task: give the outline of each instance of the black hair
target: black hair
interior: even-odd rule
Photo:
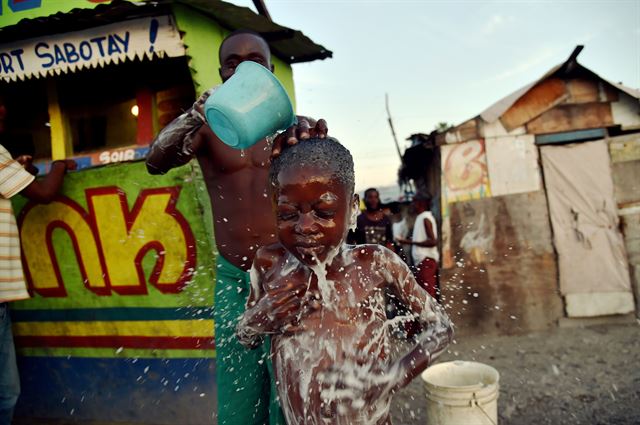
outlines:
[[[414,195],[413,200],[415,202],[424,202],[427,206],[431,205],[432,197],[429,193],[419,192]]]
[[[376,188],[369,188],[364,191],[364,197],[366,197],[368,193],[373,192],[374,192],[378,193],[379,196],[379,192]]]
[[[281,171],[293,167],[311,166],[320,167],[330,173],[331,177],[343,184],[349,190],[350,194],[354,193],[355,180],[354,165],[353,159],[349,150],[345,147],[336,139],[328,136],[326,139],[318,139],[314,138],[302,141],[292,146],[287,148],[277,157],[272,161],[269,173],[269,180],[273,189],[278,189],[278,176]]]
[[[237,35],[246,34],[252,35],[263,40],[270,54],[271,52],[270,47],[264,36],[257,32],[253,30],[244,28],[240,28],[233,31],[226,36],[221,42],[218,51],[219,55],[222,49],[222,48],[226,41],[233,37]]]
[[[401,212],[400,202],[394,201],[384,205],[384,207],[389,208],[390,212],[393,214],[397,214]]]

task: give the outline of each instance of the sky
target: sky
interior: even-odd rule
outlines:
[[[521,87],[536,80],[554,66],[565,61],[578,43],[586,46],[577,61],[602,77],[638,89],[640,85],[640,1],[534,1],[339,1],[265,0],[272,19],[279,24],[300,30],[314,41],[333,52],[333,59],[293,65],[296,92],[297,114],[327,119],[330,134],[340,140],[353,153],[356,170],[356,190],[361,191],[368,187],[395,185],[400,162],[388,123],[385,107],[385,92],[389,97],[390,112],[402,152],[408,146],[407,137],[414,133],[430,133],[439,122],[458,124],[477,115],[491,104]],[[230,0],[235,4],[255,10],[251,0]]]

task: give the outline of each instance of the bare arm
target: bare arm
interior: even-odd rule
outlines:
[[[257,253],[250,273],[251,277],[251,287],[245,311],[236,328],[236,335],[241,344],[249,348],[255,348],[260,345],[263,335],[280,333],[286,330],[292,330],[298,323],[303,308],[313,308],[305,303],[305,295],[306,287],[304,282],[300,282],[293,278],[284,278],[278,281],[278,284],[267,291],[264,287],[266,271],[273,268],[276,261],[269,259],[269,255],[264,253],[265,249],[260,249]]]
[[[421,287],[417,283],[414,277],[404,262],[396,260],[396,256],[392,256],[389,252],[389,264],[388,268],[393,276],[392,287],[402,301],[423,325],[423,331],[417,338],[417,343],[412,350],[391,366],[391,375],[397,377],[397,381],[392,383],[391,391],[395,392],[406,385],[427,367],[443,352],[453,339],[453,325],[444,308]]]
[[[202,107],[204,103],[213,90],[210,90],[201,95],[191,108],[168,124],[158,135],[153,141],[148,154],[146,162],[147,169],[150,174],[163,174],[171,169],[188,163],[193,157],[203,143],[203,135],[201,129],[206,123],[203,113]]]
[[[72,170],[76,169],[76,163],[72,160],[59,160],[52,163],[50,172],[41,180],[35,180],[24,189],[20,193],[27,198],[36,202],[46,204],[51,202],[60,190],[67,170]]]
[[[348,411],[363,405],[373,405],[380,400],[384,400],[405,386],[414,378],[431,364],[436,357],[443,352],[453,338],[453,326],[443,308],[423,289],[417,284],[410,270],[400,258],[387,249],[381,247],[374,253],[373,267],[387,283],[415,317],[423,324],[425,330],[420,334],[414,347],[406,354],[387,366],[375,362],[368,366],[368,370],[354,379],[352,375],[353,365],[348,365],[349,370],[339,366],[334,370],[323,372],[321,379],[321,394],[330,412],[339,412],[341,408]]]
[[[397,238],[398,242],[406,244],[414,245],[422,247],[433,247],[437,246],[438,242],[433,230],[432,222],[429,219],[425,218],[423,222],[427,235],[427,239],[424,241],[414,241],[410,239],[402,238]]]

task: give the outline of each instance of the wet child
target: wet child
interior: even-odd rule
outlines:
[[[278,395],[288,424],[390,424],[389,408],[392,394],[407,384],[432,363],[451,341],[453,328],[445,311],[415,280],[407,265],[391,251],[379,245],[345,245],[345,238],[358,213],[358,197],[354,193],[354,170],[352,156],[336,139],[302,141],[286,150],[271,164],[270,181],[277,223],[278,242],[258,249],[251,272],[251,287],[246,310],[238,325],[236,333],[243,346],[258,347],[263,336],[269,335]],[[385,289],[391,290],[408,308],[409,315],[392,320],[420,319],[425,330],[406,354],[392,359],[388,321],[385,314]]]

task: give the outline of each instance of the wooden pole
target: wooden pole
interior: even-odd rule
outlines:
[[[400,150],[399,145],[395,131],[392,121],[389,106],[388,94],[386,92],[385,95],[385,101],[386,109],[388,117],[388,121],[395,144],[397,152],[401,162],[402,162],[402,155]]]

